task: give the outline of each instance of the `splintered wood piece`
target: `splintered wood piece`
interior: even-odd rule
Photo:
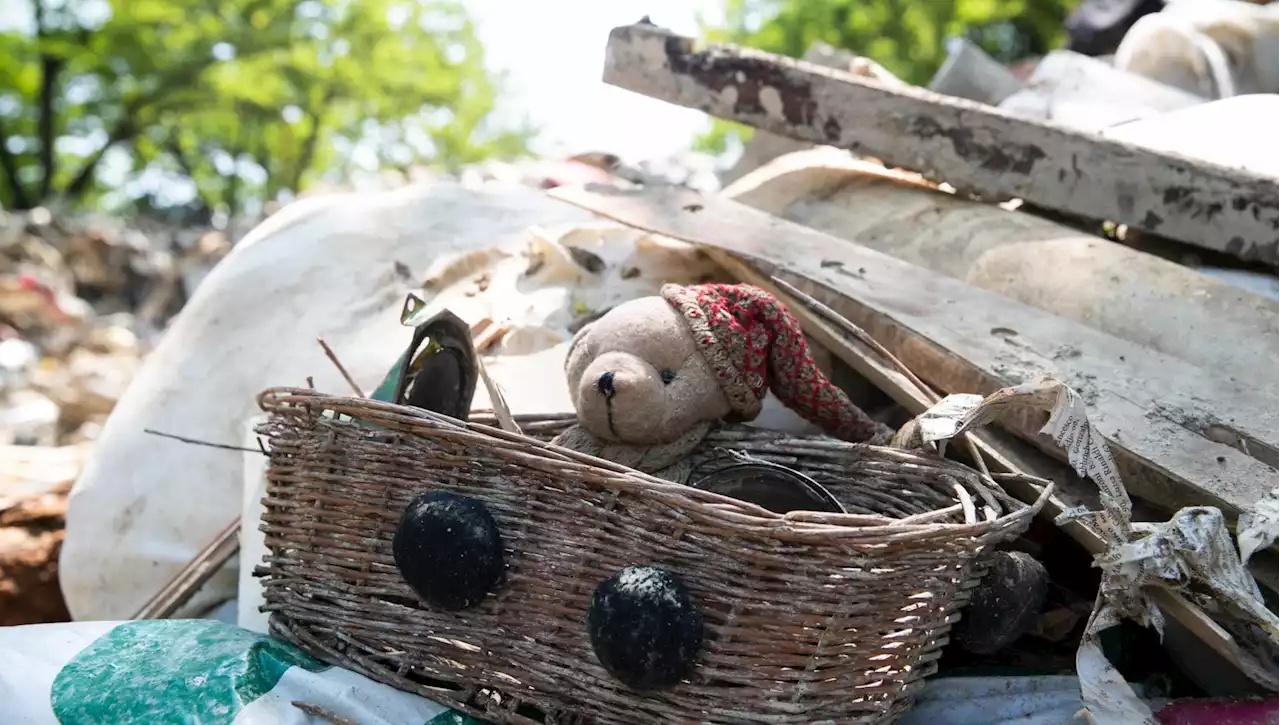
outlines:
[[[1020,198],[1032,204],[1099,221],[1111,221],[1196,246],[1275,266],[1280,260],[1277,226],[1280,219],[1280,196],[1275,179],[1005,113],[989,106],[908,86],[889,85],[814,64],[729,45],[700,46],[693,40],[646,23],[614,28],[608,42],[603,80],[613,85],[786,137],[848,150],[994,200]]]
[[[474,344],[477,354],[483,354],[488,348],[497,343],[511,330],[510,326],[506,324],[489,324],[477,331],[473,331],[473,336]]]

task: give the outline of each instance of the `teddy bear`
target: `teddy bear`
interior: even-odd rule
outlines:
[[[718,422],[747,422],[759,415],[766,392],[772,391],[783,404],[833,437],[853,442],[884,443],[894,431],[869,417],[817,368],[797,320],[776,297],[753,285],[712,283],[695,285],[664,284],[659,295],[624,302],[579,330],[570,343],[565,366],[571,396],[577,415],[577,424],[555,438],[554,443],[681,483],[688,472],[681,463]]]

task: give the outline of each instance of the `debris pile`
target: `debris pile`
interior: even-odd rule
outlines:
[[[1275,81],[1250,96],[1142,74],[1136,65],[1059,50],[1042,57],[1025,79],[961,41],[927,91],[881,73],[865,60],[818,46],[804,63],[731,45],[712,46],[642,23],[613,29],[606,54],[604,82],[757,129],[722,194],[710,196],[658,187],[624,193],[608,189],[556,188],[550,195],[634,228],[695,244],[745,281],[767,288],[790,286],[816,297],[865,333],[866,339],[808,325],[839,359],[921,419],[936,441],[963,428],[957,409],[982,401],[979,390],[1029,391],[1046,379],[1070,389],[1068,398],[1033,392],[1039,407],[1061,415],[1069,401],[1075,423],[1004,414],[998,428],[973,435],[978,450],[959,454],[1002,474],[1025,473],[1056,485],[1041,513],[1045,527],[1018,546],[1049,571],[1050,589],[1030,630],[990,658],[986,647],[964,647],[963,626],[938,668],[951,672],[1014,666],[1022,673],[1075,671],[1091,723],[1155,723],[1144,696],[1201,697],[1274,696],[1279,624],[1275,613],[1277,317],[1274,300],[1277,198],[1272,160],[1252,152],[1280,110]],[[1274,3],[1255,14],[1242,3],[1226,3],[1252,28],[1244,42],[1263,56],[1278,12]],[[924,382],[912,388],[866,350],[880,343]],[[1030,503],[1044,488],[999,479],[1006,493]],[[1207,40],[1222,19],[1208,13],[1195,25]]]
[[[0,390],[4,413],[0,415],[0,444],[53,447],[91,440],[128,382],[136,374],[142,357],[203,277],[232,246],[224,233],[213,230],[168,230],[156,223],[128,229],[122,222],[103,217],[55,219],[47,209],[37,209],[30,212],[0,216]]]
[[[57,217],[45,208],[0,215],[0,462],[0,626],[67,618],[57,585],[56,564],[61,543],[67,493],[103,423],[168,322],[215,263],[232,248],[226,233],[208,229],[176,229],[145,219],[131,226],[107,217]]]
[[[569,243],[557,251],[570,263],[554,271],[545,230],[556,210],[539,208],[528,259],[498,248],[473,249],[533,205],[481,199],[460,189],[521,184],[654,239],[691,245],[700,257],[787,307],[816,350],[798,379],[823,366],[856,407],[896,420],[890,449],[952,458],[981,472],[984,492],[1035,507],[1038,517],[1023,534],[983,554],[987,577],[967,593],[959,625],[942,638],[943,605],[901,573],[869,563],[869,533],[857,531],[858,567],[838,556],[834,576],[932,601],[884,610],[895,622],[872,673],[940,673],[930,687],[963,687],[971,696],[948,696],[950,724],[997,679],[999,706],[1013,711],[1065,676],[1063,711],[1099,725],[1165,722],[1196,707],[1215,723],[1266,704],[1274,713],[1280,652],[1276,386],[1280,249],[1275,159],[1255,153],[1280,111],[1272,38],[1280,6],[1170,4],[1170,14],[1109,29],[1088,11],[1073,17],[1072,46],[1011,69],[961,40],[926,90],[904,82],[865,58],[818,45],[803,63],[733,46],[709,47],[646,22],[613,30],[606,55],[605,82],[756,128],[738,165],[717,181],[698,157],[635,167],[608,153],[471,168],[438,197],[379,199],[378,218],[314,257],[315,267],[357,272],[361,291],[391,272],[431,293],[457,284],[459,305],[489,307],[470,331],[478,351],[511,328],[491,299],[508,287],[523,311],[543,306],[532,285],[504,285],[487,265],[504,256],[520,278],[635,278],[641,270]],[[65,496],[102,424],[171,318],[236,237],[214,231],[129,228],[104,220],[62,222],[41,209],[0,223],[0,624],[64,618],[55,577]],[[260,555],[281,545],[270,516],[338,521],[341,510],[299,511],[269,487],[298,485],[277,472],[243,479],[240,462],[228,459],[202,482],[222,493],[170,509],[226,527],[162,588],[137,618],[168,618],[190,596],[238,596],[241,621],[258,600],[284,619],[305,588],[306,623],[341,636],[355,613],[349,591],[388,591],[403,580],[440,610],[456,608],[392,548],[400,571],[382,586],[361,573],[324,595],[297,584],[312,573],[321,587],[337,568],[309,558],[247,590]],[[104,445],[74,504],[65,575],[70,602],[101,601],[106,564],[154,574],[162,569],[127,536],[108,553],[78,521],[80,508],[99,516],[91,479],[112,483],[150,467],[151,526],[184,547],[197,537],[159,509],[172,463],[133,442]],[[146,386],[204,396],[203,421],[242,423],[268,406],[245,408],[257,379],[159,378],[222,338],[223,330],[187,333],[185,321],[172,329]],[[743,676],[692,675],[705,683],[756,682],[779,722],[801,722],[800,696],[824,699],[802,716],[872,702],[763,667]],[[966,526],[946,531],[971,545],[999,508],[955,486],[936,499],[948,508],[902,516],[904,528],[963,514]],[[392,371],[416,370],[392,397],[440,411],[423,397],[476,383],[433,389],[416,381],[449,381],[456,350],[427,334],[435,347],[420,365],[403,356]],[[786,587],[776,608],[752,602],[738,623],[815,638],[829,651],[834,640],[806,622],[792,626],[767,612],[807,611],[802,587]],[[196,306],[223,299],[260,350],[280,340],[256,320],[274,301],[216,287],[220,273]],[[520,671],[517,655],[496,664],[531,692],[575,686],[597,698],[601,680],[588,669]],[[702,528],[664,540],[672,525],[650,518],[642,546],[618,554],[659,560],[712,539]],[[618,367],[569,376],[599,404],[609,435],[619,437]],[[370,676],[405,690],[411,671],[438,684],[452,675],[415,662],[403,639],[355,647],[395,655],[394,669]],[[292,345],[312,345],[312,328],[354,305],[335,284],[281,291],[320,300]],[[821,523],[824,542],[842,537],[833,510],[796,510],[781,571],[792,572],[806,524]],[[602,335],[613,312],[558,290],[547,306]],[[442,258],[415,235],[411,246],[385,230],[411,228],[431,218],[433,240],[457,255],[451,270],[412,274]],[[618,679],[679,684],[692,659],[677,651],[668,673],[620,673],[593,641],[597,660]],[[471,473],[529,490],[507,457],[488,471],[479,445],[466,449]],[[457,703],[432,686],[444,704],[506,717],[515,707],[499,690]],[[362,512],[344,538],[329,530],[334,558],[350,561],[348,541],[371,542]],[[501,428],[518,433],[511,410],[482,367],[477,368]],[[647,364],[659,394],[691,378],[686,366]],[[357,380],[386,370],[375,351],[339,373],[360,396]],[[1195,47],[1163,51],[1154,31],[1178,26],[1196,36]],[[701,296],[682,326],[755,318],[708,310]],[[563,364],[560,357],[525,355],[519,387],[549,379],[535,364]],[[1200,77],[1204,47],[1247,62]],[[639,529],[648,513],[613,496],[605,510]],[[269,492],[257,514],[233,505],[242,483]],[[241,578],[199,591],[241,547]],[[843,615],[819,618],[838,635],[878,631]],[[332,658],[356,639],[319,645],[299,627],[289,635]],[[926,582],[965,582],[948,558],[949,575],[931,559]],[[373,187],[403,186],[435,173],[386,174]],[[385,343],[349,332],[373,314],[346,321],[348,348]],[[586,522],[597,559],[612,533]],[[652,441],[631,449],[616,455],[651,464]],[[933,607],[937,624],[907,624],[916,608]],[[256,246],[228,260],[228,269],[253,265]],[[768,653],[735,636],[742,660]],[[310,358],[292,357],[285,377],[296,380]],[[618,328],[628,341],[656,314]],[[994,722],[996,708],[983,704],[974,722]],[[418,660],[438,660],[433,633]],[[340,613],[329,621],[313,607],[324,600]],[[755,549],[746,571],[771,569]],[[812,655],[809,670],[841,680]],[[871,469],[872,457],[859,450],[852,467]],[[467,652],[501,652],[450,639]],[[457,601],[482,602],[487,585]],[[476,551],[492,560],[493,535]],[[720,346],[719,331],[695,343]]]

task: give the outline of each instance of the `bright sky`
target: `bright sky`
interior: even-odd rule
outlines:
[[[508,93],[502,100],[504,111],[525,114],[544,129],[544,140],[536,150],[545,153],[597,150],[615,153],[631,161],[662,158],[686,149],[695,135],[709,125],[706,114],[669,105],[600,82],[609,31],[616,26],[634,23],[647,14],[654,23],[683,34],[696,35],[698,13],[711,22],[719,21],[722,0],[548,0],[517,2],[510,0],[467,0],[492,68],[508,72]]]

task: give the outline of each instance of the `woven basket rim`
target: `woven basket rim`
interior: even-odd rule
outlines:
[[[392,432],[425,439],[423,428],[466,439],[482,439],[497,452],[511,454],[516,447],[522,463],[552,463],[565,473],[590,471],[613,488],[645,495],[683,508],[690,517],[708,519],[719,525],[757,535],[765,534],[794,540],[839,539],[853,543],[866,538],[872,543],[982,535],[992,530],[1001,529],[1037,515],[1052,493],[1053,485],[1045,486],[1033,505],[1004,494],[1003,498],[1016,507],[996,518],[960,523],[932,521],[962,504],[904,518],[865,514],[804,512],[776,513],[750,503],[653,476],[619,464],[474,421],[463,421],[428,410],[364,398],[323,393],[311,388],[280,386],[265,389],[256,397],[259,408],[270,415],[278,415],[289,409],[320,409]],[[981,473],[960,463],[914,451],[863,444],[849,444],[908,465],[927,466],[969,478],[981,485]],[[525,420],[562,420],[570,416],[553,414],[513,416]]]

